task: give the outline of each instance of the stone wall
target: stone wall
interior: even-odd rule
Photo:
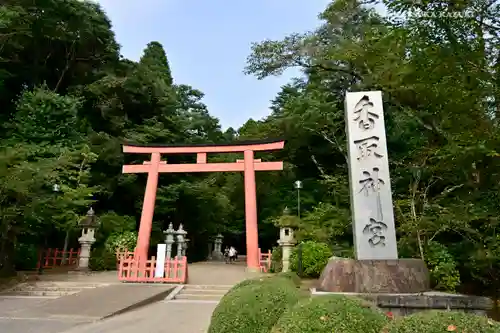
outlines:
[[[313,296],[317,296],[337,294],[358,297],[371,301],[377,305],[383,312],[391,312],[395,315],[407,315],[415,312],[429,310],[448,310],[461,311],[484,315],[492,308],[493,302],[486,297],[461,295],[437,292],[428,292],[412,294],[384,294],[340,293],[323,292],[312,289],[311,291]]]

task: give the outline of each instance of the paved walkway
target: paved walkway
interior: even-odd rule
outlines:
[[[104,320],[84,325],[74,327],[62,332],[66,333],[135,333],[139,332],[156,333],[205,333],[209,326],[211,315],[217,304],[160,302],[142,308],[138,310]],[[12,332],[6,329],[6,332]]]
[[[245,263],[241,262],[237,262],[236,264],[231,264],[208,262],[202,262],[189,265],[188,269],[189,285],[233,285],[239,282],[255,275],[255,274],[247,272]]]
[[[204,333],[208,328],[212,312],[217,304],[193,300],[188,302],[170,301],[161,301],[135,310],[103,320],[97,321],[88,316],[64,315],[50,317],[38,315],[28,309],[43,307],[48,300],[33,298],[22,298],[20,299],[6,299],[0,300],[0,325],[2,332],[17,333],[125,333],[133,332],[164,333],[172,332],[179,333]],[[189,285],[229,286],[256,275],[247,272],[243,263],[232,264],[216,263],[197,263],[189,265]],[[90,276],[72,275],[45,275],[42,279],[46,281],[66,281],[70,282],[118,284],[115,272],[101,272]],[[89,307],[98,307],[100,300],[97,296],[93,304],[80,304],[83,310]]]

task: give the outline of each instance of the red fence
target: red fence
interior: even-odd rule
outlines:
[[[259,258],[260,268],[261,272],[265,272],[265,273],[269,272],[269,271],[271,267],[272,254],[270,250],[266,253],[262,253],[260,249],[259,250]]]
[[[49,249],[39,252],[39,259],[37,265],[37,269],[43,268],[44,269],[48,269],[56,267],[67,266],[74,266],[78,264],[78,260],[80,252],[80,249],[74,250],[73,248],[68,251],[64,251],[59,249],[53,249],[49,248]]]
[[[167,283],[187,283],[188,273],[187,258],[184,256],[180,258],[166,259],[164,265],[164,272],[162,277],[155,277],[157,262],[155,256],[148,260],[143,260],[139,261],[132,252],[117,252],[117,257],[119,261],[118,276],[119,280],[125,282]]]

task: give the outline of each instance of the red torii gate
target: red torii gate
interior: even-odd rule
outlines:
[[[123,153],[132,153],[151,154],[151,160],[145,162],[141,165],[123,165],[123,173],[148,173],[147,181],[141,217],[136,252],[137,258],[147,259],[155,204],[159,173],[202,172],[244,172],[246,229],[247,261],[247,268],[254,270],[260,270],[259,255],[255,171],[268,171],[283,170],[283,162],[263,162],[259,159],[254,159],[254,151],[264,151],[279,150],[284,148],[284,140],[262,140],[258,141],[249,141],[218,145],[210,144],[199,144],[186,146],[168,145],[150,145],[128,144],[123,145]],[[244,159],[231,163],[207,163],[207,153],[240,153],[244,153]],[[197,154],[197,164],[167,164],[167,161],[161,160],[161,154]]]

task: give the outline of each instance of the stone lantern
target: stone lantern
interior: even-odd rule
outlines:
[[[290,265],[290,257],[292,248],[295,246],[296,242],[294,238],[294,231],[291,227],[287,226],[282,226],[280,229],[280,237],[278,243],[282,248],[282,272],[288,272]],[[289,209],[285,208],[283,215],[288,215],[288,210]]]
[[[183,225],[181,224],[180,223],[179,228],[176,232],[177,238],[177,258],[180,259],[183,255],[184,246],[187,233],[183,228]]]
[[[80,221],[79,225],[82,229],[82,233],[80,238],[78,240],[81,246],[78,265],[78,270],[83,271],[87,271],[89,268],[89,262],[91,251],[91,246],[96,240],[94,236],[95,234],[95,230],[99,225],[99,221],[94,211],[91,207],[86,215],[86,217]]]
[[[171,259],[172,257],[172,248],[173,244],[175,241],[174,236],[176,233],[176,232],[173,228],[173,224],[171,223],[169,223],[167,230],[166,229],[163,233],[165,234],[166,254],[166,259]]]
[[[223,235],[219,233],[216,237],[215,235],[214,249],[212,257],[217,260],[223,260],[222,246],[223,240]]]

